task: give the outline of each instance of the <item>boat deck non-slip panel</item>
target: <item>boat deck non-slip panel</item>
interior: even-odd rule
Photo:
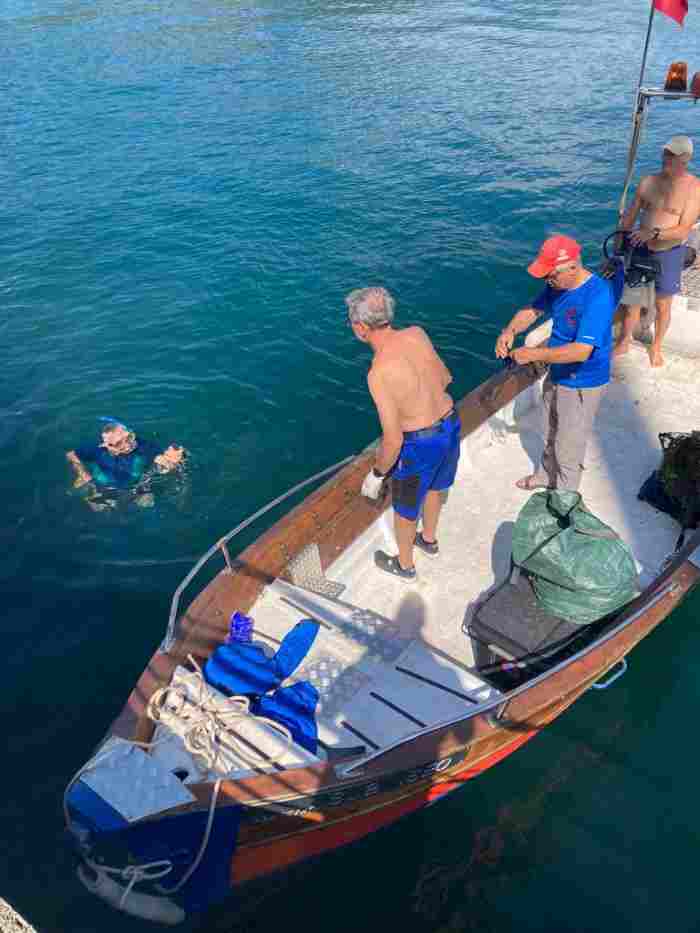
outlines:
[[[444,654],[440,651],[416,641],[410,645],[397,661],[396,669],[405,671],[420,681],[433,685],[473,703],[481,703],[494,696],[499,695],[497,691],[471,672],[458,660]]]
[[[390,618],[360,604],[354,604],[293,585],[281,580],[276,580],[267,587],[268,600],[276,600],[288,611],[299,613],[301,617],[307,616],[319,622],[323,629],[322,636],[327,645],[334,645],[337,652],[356,663],[363,660],[381,664],[390,662],[398,657],[415,636],[416,632],[413,628],[402,625],[400,620]]]
[[[382,697],[394,703],[409,714],[428,724],[450,720],[472,712],[475,704],[457,693],[450,683],[440,684],[413,676],[395,668],[389,668],[376,687],[376,692]],[[498,694],[491,688],[484,688],[490,691],[489,696]]]
[[[168,765],[155,756],[147,754],[143,749],[113,737],[102,746],[93,763],[81,774],[81,781],[129,822],[157,813],[162,810],[192,802],[194,797],[172,772]]]
[[[390,700],[388,704],[377,698],[384,695],[373,688],[366,688],[347,704],[345,708],[335,716],[335,725],[353,729],[356,736],[361,736],[370,741],[376,749],[398,741],[420,730],[421,726],[398,710],[402,709]]]
[[[445,656],[423,643],[415,640],[394,663],[385,665],[379,675],[338,711],[333,720],[334,725],[353,730],[370,741],[375,748],[393,744],[424,729],[448,720],[468,716],[480,704],[500,696],[499,692],[465,669],[460,663]]]
[[[263,640],[273,629],[276,633],[274,647],[295,622],[306,616],[318,619],[321,627],[311,650],[289,681],[307,680],[319,691],[319,702],[316,713],[320,738],[326,745],[339,746],[361,742],[374,750],[397,742],[425,728],[470,714],[476,706],[501,694],[468,670],[462,662],[423,642],[416,626],[398,624],[377,613],[341,600],[311,592],[282,581],[275,581],[254,608],[255,630]]]
[[[254,619],[254,638],[268,644],[272,650],[276,650],[285,636],[302,619],[309,618],[319,622],[319,632],[305,660],[306,664],[322,656],[337,659],[338,664],[344,667],[351,665],[363,670],[370,676],[374,675],[376,665],[397,657],[408,643],[391,621],[357,608],[352,619],[339,617],[323,604],[323,599],[333,607],[334,600],[324,598],[277,580],[273,585],[267,588],[250,611]],[[291,605],[286,597],[290,593],[295,594],[300,605]]]

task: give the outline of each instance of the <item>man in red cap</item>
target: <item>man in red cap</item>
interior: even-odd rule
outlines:
[[[656,309],[654,337],[648,353],[653,367],[663,366],[664,361],[661,349],[663,339],[670,325],[673,296],[680,292],[682,271],[686,253],[686,242],[700,215],[700,181],[686,169],[693,154],[693,143],[686,135],[675,135],[664,145],[662,152],[662,171],[642,178],[632,204],[622,218],[621,229],[630,231],[630,241],[642,255],[654,256],[658,269],[655,282],[649,285],[627,286],[622,297],[623,303],[627,306],[621,338],[614,352],[619,355],[627,352],[639,320],[642,306]],[[638,220],[639,227],[632,229]]]
[[[541,362],[551,365],[543,386],[545,417],[545,447],[541,463],[535,473],[517,481],[520,489],[553,488],[578,490],[588,440],[604,389],[609,381],[612,344],[612,319],[623,288],[623,270],[621,262],[611,281],[589,271],[581,265],[579,244],[569,236],[555,235],[544,242],[536,259],[527,269],[532,276],[546,280],[546,285],[531,305],[518,311],[497,339],[495,351],[500,359],[509,356],[518,363]],[[544,315],[553,319],[552,334],[546,346],[512,349],[515,337]]]

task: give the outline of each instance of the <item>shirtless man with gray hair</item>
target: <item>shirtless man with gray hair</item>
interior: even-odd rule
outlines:
[[[614,351],[616,355],[623,354],[629,350],[634,331],[639,323],[641,307],[655,301],[656,315],[653,341],[649,350],[650,364],[656,368],[664,363],[661,347],[663,339],[670,325],[672,300],[674,295],[679,293],[688,237],[700,215],[700,181],[686,170],[693,153],[693,142],[686,136],[676,135],[663,147],[661,172],[642,178],[632,204],[622,217],[621,229],[631,232],[629,236],[630,242],[643,253],[656,259],[659,270],[654,286],[626,287],[621,300],[627,306],[622,335]],[[638,217],[640,226],[632,230]]]
[[[454,483],[460,450],[460,423],[451,396],[445,390],[453,378],[423,329],[415,326],[398,330],[393,327],[395,301],[387,290],[379,286],[354,290],[346,298],[349,322],[355,336],[371,347],[374,355],[367,382],[382,426],[382,439],[376,453],[375,465],[363,481],[362,494],[376,500],[388,475],[391,479],[398,556],[391,556],[380,550],[374,554],[377,568],[406,581],[416,580],[413,556],[414,545],[431,558],[439,553],[436,533],[443,492]],[[423,508],[422,530],[417,533],[417,520]]]

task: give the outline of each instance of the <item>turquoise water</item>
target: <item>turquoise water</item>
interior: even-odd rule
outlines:
[[[365,446],[379,431],[365,385],[368,356],[346,327],[343,297],[351,288],[381,282],[397,294],[400,321],[424,324],[454,373],[458,396],[497,369],[491,351],[497,330],[532,292],[525,268],[542,236],[556,229],[578,235],[592,264],[601,238],[614,224],[648,11],[646,1],[604,2],[369,0],[160,0],[6,0],[0,10],[4,139],[0,170],[2,197],[0,422],[5,659],[2,698],[7,752],[3,774],[0,891],[42,931],[138,930],[142,925],[108,910],[79,889],[63,839],[61,790],[104,733],[164,631],[172,591],[197,557],[245,516],[301,479]],[[425,813],[266,886],[190,925],[198,930],[267,931],[288,923],[314,930],[401,927],[416,931],[617,930],[624,923],[650,931],[671,916],[674,931],[699,929],[692,888],[700,822],[695,817],[696,598],[632,654],[630,673],[608,692],[585,697],[555,725],[498,768]],[[193,453],[185,478],[160,483],[155,506],[94,513],[71,487],[64,451],[95,436],[98,415],[114,415],[164,444],[178,440]],[[649,79],[659,83],[668,60],[683,58],[700,70],[700,43],[692,11],[685,31],[660,16],[650,50]],[[639,159],[651,171],[666,136],[698,128],[694,106],[655,106]]]

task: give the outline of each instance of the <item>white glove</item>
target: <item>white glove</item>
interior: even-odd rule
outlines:
[[[385,478],[384,476],[377,476],[373,469],[369,471],[364,480],[361,489],[361,494],[367,498],[375,500],[379,498]]]

